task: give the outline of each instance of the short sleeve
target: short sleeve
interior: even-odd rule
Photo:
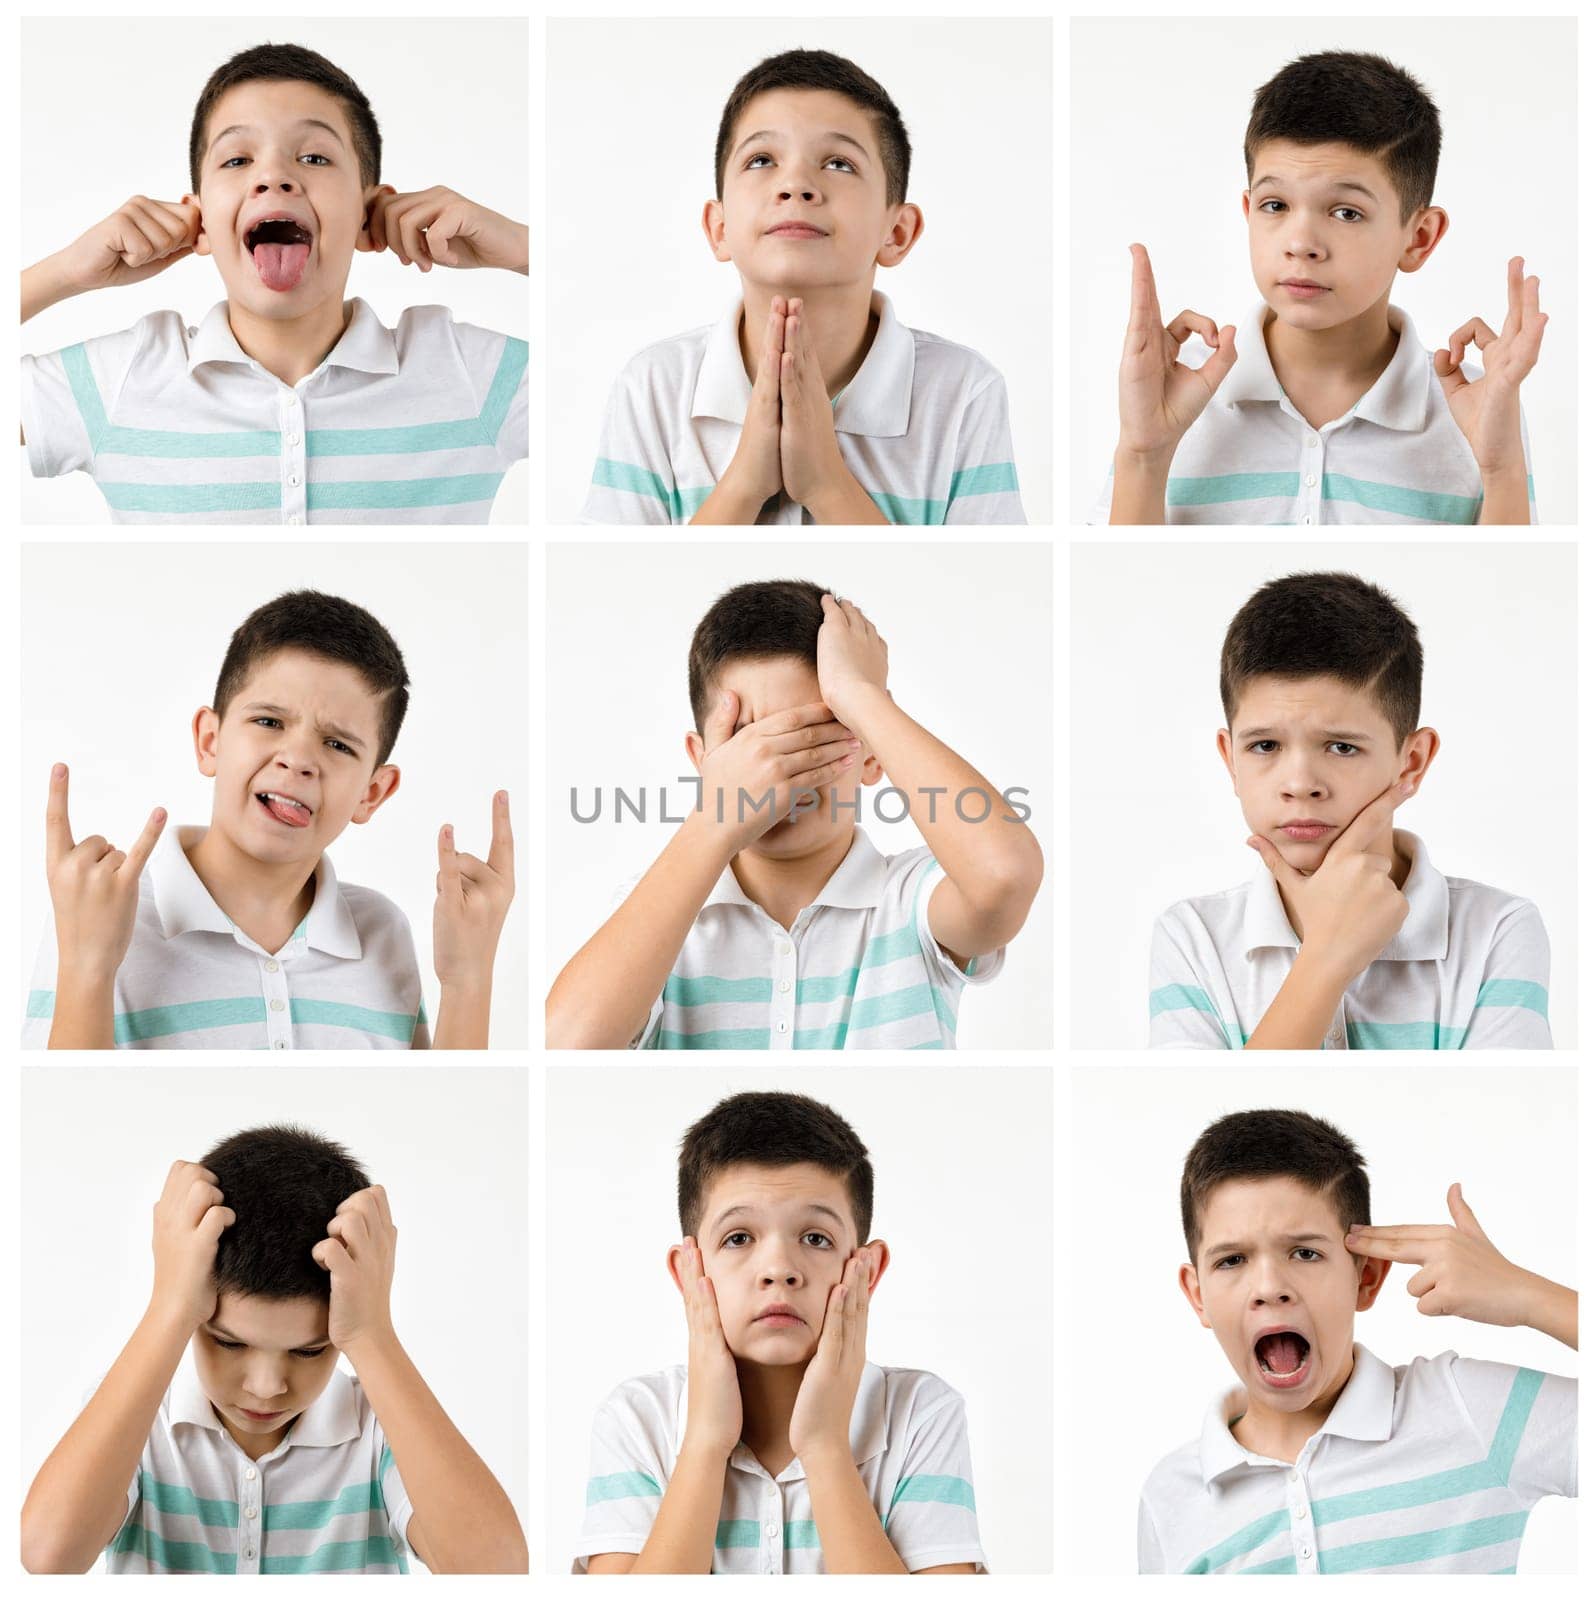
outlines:
[[[918,873],[913,886],[915,928],[932,978],[943,987],[958,989],[965,985],[981,985],[989,982],[997,976],[1005,964],[1006,945],[975,958],[967,968],[957,966],[942,948],[932,932],[929,917],[929,905],[933,888],[947,875],[937,860],[929,856],[925,865]]]
[[[941,1385],[942,1398],[921,1417],[915,1414],[885,1523],[886,1536],[910,1572],[941,1565],[971,1563],[984,1572],[985,1560],[979,1537],[971,1459],[964,1404],[960,1395]]]
[[[21,417],[30,470],[35,477],[55,477],[74,471],[92,471],[101,438],[109,426],[108,414],[146,337],[157,342],[167,323],[176,321],[176,313],[154,313],[131,328],[95,338],[41,356],[22,356]]]
[[[960,417],[945,519],[946,524],[985,524],[1024,525],[1026,521],[1020,496],[1011,440],[1005,381],[995,371],[971,396]]]
[[[377,1448],[376,1480],[387,1519],[389,1536],[395,1546],[399,1564],[416,1553],[408,1542],[407,1534],[413,1508],[401,1477],[392,1451],[378,1422],[373,1430],[373,1440]]]
[[[585,1512],[572,1571],[585,1574],[589,1556],[608,1553],[637,1554],[643,1549],[655,1519],[670,1472],[656,1441],[661,1437],[673,1437],[674,1420],[666,1415],[659,1395],[632,1382],[616,1389],[599,1408],[593,1423],[585,1497]]]
[[[1137,1544],[1138,1556],[1138,1571],[1142,1574],[1161,1574],[1167,1570],[1161,1544],[1150,1507],[1143,1495],[1139,1504]]]
[[[1540,914],[1530,902],[1518,902],[1497,924],[1484,968],[1484,973],[1462,1044],[1462,1049],[1553,1048],[1548,1018],[1549,942]]]
[[[1448,1362],[1451,1381],[1501,1483],[1528,1506],[1546,1496],[1576,1497],[1577,1491],[1577,1380],[1532,1369],[1458,1357],[1452,1352],[1437,1359]]]
[[[57,967],[57,949],[52,914],[47,912],[31,979],[25,1002],[21,1044],[26,1049],[47,1049],[53,1022]]]
[[[645,352],[628,363],[612,389],[605,412],[594,470],[579,521],[590,524],[663,525],[689,522],[691,514],[675,482],[673,465],[652,399]]]
[[[1154,1048],[1187,1049],[1223,1049],[1243,1047],[1244,1039],[1239,1020],[1226,1014],[1227,986],[1214,978],[1222,972],[1209,936],[1199,920],[1182,903],[1162,913],[1153,929],[1150,958],[1150,1045]]]

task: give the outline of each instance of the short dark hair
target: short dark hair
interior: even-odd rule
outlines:
[[[678,1210],[683,1236],[695,1236],[702,1221],[703,1200],[715,1176],[738,1163],[770,1168],[809,1163],[845,1181],[860,1244],[869,1239],[873,1202],[873,1172],[867,1150],[853,1128],[832,1108],[807,1096],[790,1092],[743,1092],[722,1100],[688,1129],[681,1140],[678,1170]]]
[[[798,658],[817,668],[817,638],[824,621],[822,598],[827,590],[805,579],[754,581],[737,585],[718,597],[698,623],[689,646],[688,687],[696,727],[701,734],[712,700],[717,676],[726,665],[736,660]]]
[[[196,104],[191,125],[189,157],[192,194],[198,194],[208,135],[208,122],[218,100],[231,88],[250,81],[302,81],[324,90],[340,102],[348,121],[359,166],[362,190],[381,182],[381,134],[367,97],[354,80],[324,56],[301,45],[265,43],[241,51],[216,68],[205,85]]]
[[[1379,54],[1330,50],[1299,57],[1285,66],[1256,91],[1243,145],[1248,181],[1254,175],[1256,151],[1265,141],[1279,139],[1304,144],[1343,143],[1377,158],[1389,176],[1400,202],[1402,223],[1432,202],[1442,139],[1439,112],[1421,83],[1410,73]]]
[[[735,129],[748,104],[759,94],[782,89],[816,90],[836,92],[872,116],[885,174],[888,204],[899,205],[906,199],[911,158],[911,143],[899,110],[883,87],[852,61],[828,51],[797,49],[770,56],[747,71],[734,87],[722,111],[715,149],[715,193],[723,199],[725,171]]]
[[[1226,719],[1231,726],[1240,696],[1249,681],[1262,675],[1298,679],[1324,675],[1371,694],[1401,742],[1417,728],[1420,714],[1423,654],[1418,632],[1410,618],[1384,589],[1347,572],[1296,573],[1268,582],[1253,594],[1233,617],[1223,641],[1220,664],[1220,693]]]
[[[233,633],[219,674],[211,709],[223,718],[228,704],[260,663],[284,649],[296,649],[355,668],[373,695],[383,697],[375,766],[383,764],[391,753],[407,710],[409,680],[403,657],[393,637],[371,613],[346,599],[309,589],[285,593],[254,610]]]
[[[1364,1159],[1356,1145],[1334,1125],[1300,1110],[1260,1109],[1228,1114],[1207,1126],[1186,1156],[1180,1187],[1181,1218],[1190,1264],[1196,1264],[1202,1210],[1213,1191],[1222,1183],[1286,1177],[1327,1195],[1344,1229],[1371,1222],[1370,1187]]]
[[[343,1199],[371,1186],[367,1174],[342,1146],[304,1128],[283,1124],[244,1129],[226,1138],[203,1157],[201,1164],[214,1173],[225,1205],[235,1213],[235,1221],[220,1234],[212,1276],[217,1290],[272,1300],[312,1297],[326,1302],[330,1297],[330,1275],[311,1257]]]

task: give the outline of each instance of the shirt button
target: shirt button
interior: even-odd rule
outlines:
[[[1302,524],[1307,525],[1312,524],[1314,519],[1311,515],[1306,515],[1301,518]]]
[[[252,1466],[246,1469],[245,1474],[246,1480],[254,1480],[257,1475],[257,1470]]]
[[[246,1547],[245,1554],[246,1559],[253,1560],[255,1556],[255,1551],[253,1547]]]
[[[289,441],[290,445],[297,446],[300,442],[300,436],[297,432],[289,434]]]
[[[765,1524],[765,1533],[767,1537],[774,1538],[779,1534],[780,1530],[779,1525],[772,1523]]]
[[[297,487],[299,483],[299,479],[297,475],[290,475],[289,480],[290,486]]]
[[[1300,1556],[1302,1560],[1309,1561],[1313,1558],[1310,1548],[1303,1545],[1300,1549]]]
[[[1305,477],[1305,483],[1307,487],[1316,487],[1318,479],[1315,475],[1310,474]]]
[[[1293,1469],[1289,1473],[1288,1478],[1291,1483],[1299,1482],[1299,1474],[1297,1470]]]
[[[281,1050],[287,1048],[287,1042],[280,1039],[274,1042],[274,1048]]]
[[[270,1003],[270,1007],[273,1011],[280,1012],[285,1009],[285,1002],[279,998],[273,998]]]
[[[792,947],[790,943],[782,942],[778,947],[779,953],[783,955],[790,954]]]
[[[189,326],[186,331],[191,338],[197,336],[198,330],[196,326]]]
[[[290,515],[288,520],[289,524],[295,526],[300,525],[302,519],[297,513]]]
[[[1305,1507],[1298,1505],[1295,1509],[1295,1515],[1297,1519],[1303,1518],[1305,1515]]]
[[[270,960],[265,963],[265,971],[273,973],[279,971],[279,963],[275,960]]]
[[[781,980],[779,987],[780,993],[788,992],[791,988],[791,984],[789,980]]]
[[[1310,435],[1307,441],[1308,448],[1317,448],[1320,444],[1320,439],[1315,435]]]
[[[253,1506],[248,1506],[245,1511],[246,1518],[252,1519],[256,1518],[258,1514],[257,1508]]]
[[[777,1024],[777,1030],[784,1035],[788,1030],[788,1023],[784,1020],[780,1020]]]

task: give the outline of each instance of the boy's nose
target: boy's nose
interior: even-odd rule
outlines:
[[[305,777],[313,775],[314,767],[309,758],[298,752],[289,750],[281,753],[276,759],[276,764],[283,769]]]
[[[1321,799],[1326,795],[1326,787],[1315,774],[1301,773],[1288,776],[1281,785],[1281,797],[1287,800],[1301,798]]]
[[[278,178],[266,177],[256,181],[253,186],[253,192],[259,196],[271,192],[295,193],[300,192],[301,187],[297,180],[291,177]]]
[[[246,1391],[251,1398],[268,1401],[286,1392],[287,1385],[280,1372],[267,1369],[252,1371],[246,1379]],[[262,1411],[270,1408],[261,1406]]]
[[[779,196],[782,200],[797,198],[810,202],[817,198],[817,192],[815,188],[809,185],[789,182],[780,186]]]

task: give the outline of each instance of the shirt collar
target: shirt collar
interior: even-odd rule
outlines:
[[[886,861],[862,828],[854,825],[852,843],[847,854],[814,898],[812,904],[848,909],[870,909],[878,905],[888,870]],[[760,909],[744,892],[731,867],[727,864],[704,905],[726,904],[739,905]]]
[[[1380,376],[1352,410],[1354,418],[1401,431],[1418,432],[1426,426],[1431,396],[1429,355],[1422,345],[1410,316],[1394,305],[1388,307],[1389,324],[1398,334],[1397,350]],[[1260,301],[1255,309],[1236,329],[1236,363],[1215,393],[1214,400],[1233,408],[1244,401],[1284,404],[1286,399],[1270,360],[1262,329],[1268,307]]]
[[[838,432],[879,437],[899,437],[907,435],[911,408],[916,348],[912,331],[897,321],[890,300],[880,291],[871,291],[870,307],[878,322],[874,338],[860,369],[833,402],[834,425]],[[741,426],[752,391],[738,342],[744,303],[738,298],[709,332],[693,395],[690,415],[720,419]]]
[[[285,1438],[271,1456],[288,1447],[319,1447],[339,1445],[359,1438],[361,1430],[352,1380],[342,1370],[335,1368],[326,1386],[309,1407],[295,1419]],[[171,1384],[169,1416],[173,1426],[184,1424],[209,1429],[220,1434],[226,1432],[201,1386],[190,1355],[181,1362]]]
[[[337,366],[375,374],[397,374],[400,370],[396,344],[392,330],[384,326],[368,304],[356,296],[352,302],[352,312],[344,332],[318,368]],[[192,374],[199,365],[209,362],[255,365],[235,339],[228,317],[228,303],[224,301],[212,307],[188,342],[187,353],[188,370]]]
[[[1449,924],[1449,881],[1434,867],[1420,839],[1407,830],[1396,830],[1396,838],[1412,860],[1403,888],[1409,907],[1405,922],[1375,960],[1441,960],[1447,957]],[[1243,926],[1244,948],[1248,957],[1265,948],[1299,949],[1300,940],[1290,923],[1274,876],[1260,859],[1247,885]]]
[[[196,844],[204,831],[196,827],[168,828],[159,841],[147,867],[163,938],[169,940],[186,933],[213,932],[244,938],[215,901],[190,863],[184,847]],[[330,858],[323,852],[315,872],[315,891],[311,909],[293,937],[302,935],[309,946],[334,957],[358,959],[362,948],[354,916],[341,892]]]
[[[1360,1344],[1353,1344],[1353,1371],[1319,1433],[1369,1442],[1386,1442],[1393,1433],[1395,1382],[1393,1370]],[[1217,1477],[1242,1465],[1285,1466],[1283,1462],[1247,1451],[1235,1437],[1229,1424],[1246,1410],[1247,1399],[1244,1387],[1228,1387],[1205,1413],[1199,1444],[1200,1467],[1204,1484],[1209,1488]]]

